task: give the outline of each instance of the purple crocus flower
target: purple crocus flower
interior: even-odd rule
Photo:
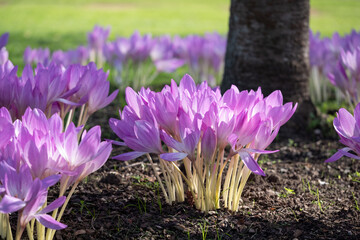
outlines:
[[[163,152],[161,144],[159,129],[158,125],[155,119],[151,121],[141,120],[136,116],[128,110],[130,108],[125,108],[122,114],[122,120],[111,118],[109,121],[110,126],[115,133],[124,141],[124,144],[134,150],[133,152],[124,153],[114,157],[114,159],[126,161],[139,157],[147,153],[153,153],[160,154]]]
[[[111,82],[107,81],[108,73],[105,74],[101,71],[97,71],[97,77],[93,78],[92,83],[93,84],[88,94],[89,98],[87,105],[88,105],[88,113],[89,115],[95,112],[100,109],[105,107],[111,103],[115,98],[120,90],[115,90],[114,92],[109,95],[110,83]],[[94,73],[92,76],[96,76]]]
[[[171,40],[172,39],[168,36],[163,36],[156,39],[154,44],[152,48],[151,49],[150,56],[156,67],[157,71],[162,72],[167,72],[169,73],[174,71],[183,65],[184,65],[185,61],[184,59],[177,58],[175,57]]]
[[[104,28],[100,26],[96,25],[95,25],[92,32],[88,33],[88,44],[90,48],[95,50],[97,51],[102,50],[102,49],[108,38],[110,32],[110,28]]]
[[[36,64],[40,63],[45,66],[46,66],[49,64],[50,56],[50,51],[48,48],[42,49],[44,48],[32,49],[29,47],[27,47],[24,52],[24,63],[30,65],[34,63]]]
[[[337,112],[337,116],[333,122],[334,127],[340,138],[341,143],[348,146],[339,150],[332,156],[324,162],[332,162],[337,160],[343,156],[345,156],[356,159],[360,160],[360,104],[358,104],[354,110],[354,116],[347,111],[346,109],[342,108]],[[348,152],[353,150],[357,155]]]
[[[71,123],[67,129],[55,141],[55,145],[61,156],[62,160],[58,167],[59,171],[63,173],[62,180],[62,185],[67,177],[70,177],[66,187],[69,186],[75,182],[78,182],[93,172],[99,169],[107,160],[112,150],[111,143],[105,141],[101,142],[101,131],[99,126],[95,126],[88,131],[83,132],[80,142],[78,144],[78,135],[82,128],[75,128],[74,124]]]
[[[341,58],[331,72],[328,73],[328,77],[331,83],[335,86],[339,88],[339,89],[344,95],[349,97],[351,102],[349,103],[355,104],[359,102],[360,80],[360,48],[356,48],[352,52],[348,51],[341,51]]]
[[[196,161],[196,155],[195,151],[197,147],[200,137],[201,132],[198,125],[198,120],[200,119],[200,115],[198,113],[192,120],[184,111],[180,111],[179,115],[179,119],[177,123],[179,131],[179,141],[170,136],[164,131],[162,132],[161,137],[165,144],[170,147],[178,151],[174,153],[164,153],[160,155],[161,158],[168,161],[175,161],[183,159],[187,156],[191,161]]]
[[[22,118],[22,122],[17,140],[18,145],[21,152],[24,163],[28,165],[33,177],[43,179],[51,175],[53,175],[59,172],[63,172],[60,166],[63,160],[56,146],[54,140],[63,132],[63,123],[58,114],[54,114],[49,120],[41,110],[28,108]]]
[[[76,89],[75,93],[69,97],[70,102],[82,104],[86,104],[88,108],[88,116],[111,103],[115,98],[119,90],[115,90],[112,94],[108,96],[109,92],[110,84],[107,80],[108,74],[101,69],[99,71],[94,63],[89,63],[87,66],[73,65],[70,66],[65,74],[67,77],[68,89],[73,89],[73,91]]]
[[[46,227],[56,230],[66,228],[66,225],[58,222],[50,216],[46,214],[61,206],[65,201],[65,197],[59,198],[45,208],[41,210],[47,198],[47,188],[59,181],[60,177],[59,175],[54,175],[44,179],[40,180],[37,178],[33,180],[30,171],[26,165],[23,165],[18,172],[13,168],[6,164],[0,162],[0,165],[3,172],[0,176],[3,183],[3,187],[5,191],[4,195],[0,203],[0,213],[13,213],[21,210],[20,224],[22,229],[23,230],[28,223],[34,218],[35,218]]]

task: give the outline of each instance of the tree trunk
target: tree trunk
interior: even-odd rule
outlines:
[[[309,110],[309,105],[313,107],[310,101],[308,85],[309,71],[308,51],[309,33],[309,0],[231,0],[229,28],[225,61],[225,68],[223,81],[221,87],[223,92],[234,84],[241,90],[248,89],[257,89],[260,85],[265,96],[275,90],[281,90],[284,96],[285,101],[291,101],[299,103],[298,115],[304,118],[304,112]],[[299,116],[295,119],[302,121]]]

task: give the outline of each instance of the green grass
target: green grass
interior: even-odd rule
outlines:
[[[322,36],[330,36],[336,31],[343,35],[350,32],[353,29],[359,31],[360,27],[360,1],[358,0],[310,0],[311,8],[310,27],[315,31],[320,31]]]
[[[52,50],[72,48],[80,44],[86,44],[86,33],[92,29],[95,24],[112,27],[110,39],[114,39],[117,35],[128,36],[132,34],[137,29],[142,33],[181,35],[194,34],[202,34],[206,32],[217,31],[223,34],[227,33],[227,27],[229,2],[220,0],[198,0],[192,1],[188,0],[174,1],[159,0],[155,1],[142,0],[128,1],[98,1],[90,1],[84,5],[82,0],[66,1],[61,1],[57,4],[52,4],[47,1],[28,1],[20,1],[0,0],[0,16],[7,21],[0,21],[1,32],[10,32],[10,40],[7,48],[14,63],[19,65],[22,61],[22,54],[27,45],[34,47],[47,46]]]
[[[10,31],[10,40],[8,46],[10,57],[14,63],[22,65],[22,56],[24,49],[28,46],[35,47],[48,47],[52,50],[73,48],[81,44],[86,44],[86,33],[92,29],[95,24],[112,27],[110,39],[114,39],[117,35],[129,36],[134,30],[138,30],[142,33],[181,35],[194,34],[202,34],[206,32],[217,31],[222,34],[227,34],[230,1],[218,0],[120,0],[59,0],[55,1],[43,0],[0,0],[0,15],[2,19],[0,23],[0,33]],[[358,15],[360,8],[360,0],[311,0],[312,13],[310,23],[311,28],[317,31],[321,31],[322,35],[328,36],[337,31],[343,34],[354,28],[359,30],[360,22]]]

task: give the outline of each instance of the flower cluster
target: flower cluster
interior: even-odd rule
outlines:
[[[96,126],[81,134],[82,127],[77,127],[71,122],[64,132],[62,120],[58,114],[53,115],[48,119],[41,110],[28,108],[20,120],[12,121],[9,111],[3,107],[0,111],[0,127],[1,131],[0,154],[0,213],[5,214],[17,212],[19,218],[17,236],[19,238],[26,227],[30,236],[34,231],[34,219],[44,226],[48,228],[48,237],[55,233],[50,229],[61,229],[67,226],[59,222],[68,201],[77,184],[88,175],[101,167],[109,157],[112,148],[110,143],[100,141],[101,134],[100,127]],[[53,185],[60,180],[60,189],[59,198],[47,206],[47,189]],[[72,189],[65,203],[64,193],[72,185]],[[63,204],[62,210],[57,217],[57,209]],[[11,234],[7,227],[1,230]],[[45,214],[54,211],[52,217]],[[36,234],[46,234],[45,231]],[[78,139],[81,133],[80,144]]]
[[[108,73],[97,69],[94,63],[83,66],[77,64],[66,67],[52,63],[46,66],[40,64],[33,70],[29,65],[25,66],[21,77],[17,77],[17,68],[7,59],[8,55],[4,54],[0,66],[0,170],[0,233],[1,238],[13,239],[9,221],[9,214],[18,212],[18,222],[16,234],[16,240],[20,238],[26,227],[29,239],[33,239],[35,222],[37,221],[37,239],[45,239],[45,232],[47,227],[46,239],[52,239],[56,230],[67,227],[60,221],[70,197],[81,180],[101,167],[109,157],[112,148],[110,142],[101,142],[101,131],[99,126],[95,126],[88,131],[84,130],[84,125],[91,114],[107,105],[116,97],[118,90],[109,95]],[[47,205],[47,199],[48,189],[60,181],[59,198]],[[0,49],[2,54],[6,51],[5,47],[8,37],[7,33],[0,38]],[[77,126],[72,122],[76,111],[78,120]],[[71,187],[67,198],[63,195]],[[52,216],[46,214],[53,211]],[[57,210],[62,206],[60,213]]]
[[[339,89],[348,100],[349,104],[353,106],[360,102],[360,34],[359,37],[359,47],[352,50],[346,51],[341,51],[341,59],[337,63],[336,67],[333,68],[331,72],[329,72],[328,77],[331,83]]]
[[[53,62],[46,67],[40,64],[33,70],[30,65],[26,65],[20,77],[17,76],[17,67],[13,65],[10,61],[6,61],[3,65],[0,65],[0,107],[4,107],[8,108],[13,119],[21,118],[28,106],[42,110],[49,117],[55,113],[59,113],[63,120],[69,112],[69,122],[73,118],[75,110],[80,107],[79,121],[78,126],[84,125],[91,114],[104,107],[114,100],[118,92],[118,89],[109,95],[110,84],[107,80],[109,74],[100,69],[98,70],[94,63],[90,63],[86,66],[82,66],[78,64],[70,65],[66,68]]]
[[[108,37],[110,32],[110,28],[103,28],[99,26],[95,26],[92,32],[88,33],[88,42],[87,46],[79,46],[78,48],[67,51],[57,50],[50,56],[48,49],[34,49],[26,48],[24,55],[24,59],[25,63],[40,63],[45,66],[50,63],[50,59],[58,64],[66,66],[77,63],[80,64],[85,64],[89,61],[94,61],[101,68],[104,64],[111,67],[114,75],[114,79],[118,86],[124,88],[129,85],[136,89],[140,89],[141,86],[148,85],[157,77],[159,73],[167,73],[174,72],[185,64],[188,66],[188,72],[202,80],[208,80],[213,87],[220,82],[223,70],[224,60],[226,45],[226,39],[217,33],[207,34],[203,36],[191,35],[184,38],[177,36],[172,38],[166,35],[157,37],[152,37],[149,33],[142,36],[136,31],[128,38],[120,37],[112,41],[108,41]]]
[[[360,70],[354,70],[354,66],[359,65],[359,57],[357,57],[360,46],[360,32],[353,31],[349,34],[342,37],[337,33],[334,33],[331,38],[320,38],[320,33],[314,34],[310,30],[309,53],[311,69],[310,88],[311,97],[314,102],[321,102],[327,100],[334,95],[338,100],[346,98],[351,104],[355,104],[358,102],[357,98],[357,83],[360,79],[356,79],[355,75]],[[336,87],[335,92],[332,86]],[[350,73],[345,72],[350,71]]]
[[[50,62],[50,51],[48,48],[42,49],[44,48],[32,49],[29,47],[27,47],[24,52],[23,58],[24,62],[26,65],[30,65],[33,63],[41,63],[42,65],[47,66]]]
[[[220,207],[220,193],[222,188],[225,207],[237,211],[243,188],[250,173],[265,175],[257,162],[259,154],[275,152],[265,150],[277,135],[280,127],[289,120],[296,108],[292,103],[283,104],[283,99],[280,91],[275,91],[267,97],[263,97],[260,87],[257,91],[240,91],[234,86],[222,95],[219,90],[210,88],[206,82],[197,86],[194,81],[189,75],[185,75],[180,82],[179,86],[172,80],[171,85],[163,88],[161,92],[156,92],[143,88],[137,93],[131,88],[126,88],[126,99],[127,105],[120,114],[121,119],[110,119],[110,125],[113,130],[124,142],[113,142],[127,146],[135,151],[119,155],[113,158],[120,160],[130,160],[145,154],[152,163],[149,153],[159,154],[160,164],[166,184],[167,191],[163,185],[162,187],[167,203],[184,200],[183,178],[194,197],[196,208],[206,211]],[[183,160],[185,168],[185,173],[181,172],[175,161]],[[228,164],[226,179],[222,182],[222,174]],[[224,158],[226,146],[231,147],[226,159]],[[162,145],[166,144],[166,151]]]

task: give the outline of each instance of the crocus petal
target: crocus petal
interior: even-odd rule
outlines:
[[[343,153],[346,153],[351,150],[351,149],[347,147],[339,150],[329,158],[326,160],[325,161],[326,163],[331,162],[337,161],[339,159],[346,154]]]
[[[7,195],[5,195],[0,202],[0,212],[3,213],[11,213],[16,212],[26,206],[26,203],[23,201],[15,197]]]
[[[249,153],[244,151],[243,151],[238,152],[238,153],[244,163],[249,169],[250,170],[256,174],[260,175],[265,176],[265,174],[263,170],[262,170],[258,164],[254,159]]]
[[[50,204],[36,214],[45,214],[49,212],[51,212],[56,209],[63,205],[64,201],[65,203],[66,198],[67,197],[63,196],[55,200]]]
[[[167,161],[176,161],[184,159],[188,154],[186,153],[177,152],[173,153],[166,153],[160,154],[160,158],[161,158]]]
[[[45,178],[41,181],[43,185],[47,188],[52,186],[58,182],[60,180],[61,176],[60,174],[55,174],[57,175],[53,175]]]
[[[0,143],[0,148],[4,147],[5,146],[9,143],[11,138],[14,134],[14,128],[12,124],[7,122],[8,121],[4,119],[0,119],[0,136],[1,134]]]
[[[54,99],[57,101],[71,106],[80,106],[84,104],[80,103],[73,102],[69,100],[61,98],[56,98],[58,99]]]
[[[164,131],[162,131],[161,134],[161,140],[168,146],[178,151],[185,151],[184,144],[180,143],[170,136]]]
[[[353,137],[355,132],[355,124],[356,122],[354,118],[346,109],[342,108],[340,108],[338,113],[338,117],[334,119],[334,126],[336,131],[342,135],[347,138],[349,137]]]
[[[360,157],[356,155],[350,153],[346,151],[343,150],[345,149],[340,149],[339,151],[343,153],[344,157],[345,156],[359,160],[360,160]]]
[[[122,161],[126,161],[134,159],[139,157],[145,154],[146,154],[146,152],[142,152],[134,151],[133,152],[129,152],[118,155],[112,158],[113,159]]]
[[[271,150],[273,151],[266,150],[262,150],[254,149],[246,148],[242,150],[250,153],[256,153],[265,154],[269,154],[279,152],[279,150]]]
[[[122,142],[114,140],[109,139],[105,139],[106,141],[112,144],[120,146],[128,146],[123,142]]]
[[[0,49],[6,46],[8,41],[9,35],[8,31],[7,33],[2,34],[0,37]]]
[[[216,150],[216,143],[217,145],[215,131],[209,127],[205,130],[201,143],[201,149],[203,153],[204,159],[204,160],[210,162],[212,159]]]
[[[41,224],[48,228],[56,230],[60,230],[65,228],[68,226],[66,225],[56,221],[55,219],[50,216],[46,214],[38,214],[34,216]]]

